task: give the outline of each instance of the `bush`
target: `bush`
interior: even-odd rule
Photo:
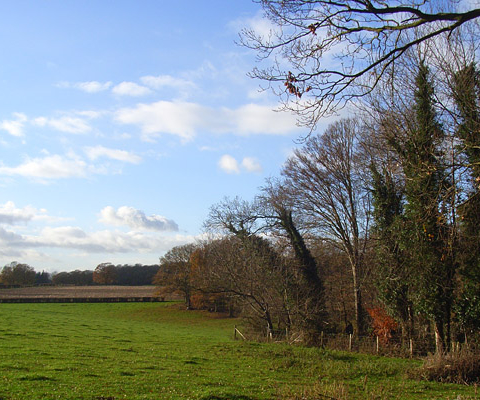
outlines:
[[[462,351],[457,353],[453,353],[446,355],[437,355],[427,358],[424,364],[420,369],[416,371],[421,379],[446,383],[469,384],[480,383],[480,356],[470,351]]]

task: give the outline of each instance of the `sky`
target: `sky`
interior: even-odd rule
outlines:
[[[203,235],[203,224],[211,206],[226,197],[253,198],[268,177],[276,176],[306,130],[297,127],[294,115],[275,111],[279,101],[271,92],[259,90],[262,83],[246,76],[257,62],[254,52],[237,44],[239,30],[251,27],[259,31],[269,30],[259,5],[249,0],[178,0],[174,1],[74,0],[17,1],[1,3],[0,14],[0,144],[0,267],[14,261],[28,264],[38,271],[54,272],[91,269],[104,262],[116,264],[156,264],[161,256],[172,247],[195,241]]]

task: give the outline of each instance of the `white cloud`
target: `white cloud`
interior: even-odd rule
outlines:
[[[225,172],[231,174],[233,173],[238,174],[243,170],[250,173],[261,173],[263,169],[261,165],[258,160],[252,157],[244,157],[240,164],[235,158],[230,155],[226,154],[221,157],[217,165]]]
[[[39,117],[34,119],[33,122],[36,125],[42,127],[49,127],[62,132],[75,134],[79,134],[89,132],[91,129],[90,125],[83,119],[78,117],[70,116],[64,116],[59,118],[53,118]]]
[[[112,92],[117,95],[124,96],[128,96],[137,97],[146,95],[151,93],[150,89],[144,86],[139,85],[133,82],[122,82],[112,88]]]
[[[26,115],[22,113],[15,113],[12,115],[16,118],[13,120],[5,120],[0,123],[0,129],[7,131],[10,135],[18,137],[23,137],[24,135],[23,129],[24,125],[27,121]]]
[[[91,93],[96,93],[107,90],[112,86],[112,82],[84,81],[86,82],[77,82],[73,83],[69,82],[60,82],[55,86],[62,88],[72,88],[80,90],[84,92]]]
[[[173,77],[169,75],[160,75],[158,76],[145,76],[140,78],[141,82],[145,85],[154,89],[161,89],[165,87],[170,87],[179,89],[183,89],[194,88],[196,85],[192,82],[188,80]]]
[[[152,141],[161,134],[168,134],[175,135],[186,141],[193,139],[198,132],[203,130],[215,133],[226,134],[226,133],[246,136],[259,134],[278,135],[286,135],[298,131],[295,115],[284,112],[275,112],[272,107],[253,104],[249,104],[236,109],[221,108],[215,109],[189,102],[176,102],[160,101],[155,103],[145,104],[139,104],[133,108],[122,108],[116,114],[115,119],[120,123],[138,125],[141,130],[143,140]]]
[[[245,157],[242,161],[242,167],[249,172],[255,172],[259,173],[263,170],[261,165],[257,159],[250,157]]]
[[[85,152],[90,160],[95,160],[101,157],[104,157],[120,161],[136,164],[140,163],[142,161],[141,157],[130,152],[123,150],[107,148],[99,145],[99,146],[85,148]]]
[[[114,254],[121,254],[123,261],[128,253],[134,262],[138,262],[141,254],[148,254],[150,259],[158,260],[158,256],[176,246],[194,242],[201,237],[177,234],[164,236],[157,233],[125,232],[104,230],[91,232],[87,232],[76,226],[62,226],[60,227],[46,227],[37,234],[22,235],[0,227],[0,255],[7,260],[20,259],[34,266],[38,263],[42,264],[47,259],[56,263],[61,261],[55,258],[56,253],[49,250],[47,254],[41,253],[37,249],[57,249],[65,253],[63,257],[74,257],[75,252],[81,261],[77,268],[86,268],[85,262],[96,265],[107,257],[109,258]],[[72,265],[63,265],[64,268]],[[93,257],[94,254],[101,255]]]
[[[218,163],[219,167],[224,171],[228,173],[236,173],[236,174],[240,173],[240,168],[238,163],[236,159],[230,155],[226,154],[221,157]]]
[[[100,222],[110,225],[117,226],[127,226],[135,230],[164,231],[178,231],[178,225],[173,221],[162,216],[156,215],[146,216],[144,212],[133,208],[125,206],[121,207],[117,210],[110,206],[108,206],[101,210],[100,217]]]
[[[85,177],[87,170],[87,164],[79,158],[72,155],[68,157],[64,157],[59,155],[50,155],[43,158],[36,158],[28,159],[18,166],[12,167],[0,166],[0,175],[15,176],[15,175],[33,178],[44,179],[66,178],[75,177]]]
[[[173,246],[182,243],[186,243],[194,240],[194,237],[188,236],[176,235],[172,237],[165,237],[137,232],[124,232],[104,230],[103,231],[87,232],[78,227],[68,226],[60,227],[45,227],[37,236],[31,235],[19,235],[0,228],[0,243],[4,247],[19,248],[23,249],[45,247],[43,248],[57,248],[82,250],[88,253],[121,253],[138,252],[142,253],[149,252],[159,252],[167,250]]]
[[[45,214],[46,210],[37,210],[36,208],[29,206],[22,208],[17,208],[12,201],[9,201],[4,204],[0,206],[0,224],[5,224],[14,225],[18,223],[25,223],[35,219],[45,218],[47,216]]]
[[[107,90],[112,86],[112,82],[106,82],[102,83],[97,81],[90,81],[88,82],[80,82],[75,84],[74,86],[78,89],[88,93],[95,93]]]
[[[162,133],[172,134],[178,136],[186,141],[190,140],[194,137],[199,126],[203,124],[203,118],[206,118],[204,114],[205,108],[199,105],[193,103],[160,101],[152,104],[140,104],[133,108],[125,108],[118,111],[116,115],[116,120],[121,123],[139,125],[142,133],[143,140],[147,141],[151,141]]]
[[[106,112],[100,111],[89,110],[86,110],[82,111],[77,111],[75,114],[88,119],[95,119],[100,117],[106,114]]]

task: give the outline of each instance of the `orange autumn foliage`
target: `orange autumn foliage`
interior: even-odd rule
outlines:
[[[389,315],[386,312],[383,308],[378,307],[376,308],[367,309],[369,314],[372,319],[372,326],[374,334],[379,337],[380,342],[383,344],[387,344],[391,338],[393,333],[398,327],[397,322]]]

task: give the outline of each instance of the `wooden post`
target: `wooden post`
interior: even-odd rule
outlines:
[[[379,337],[377,334],[376,339],[376,352],[378,355],[379,351]]]
[[[236,328],[236,324],[235,326],[234,331],[234,339],[237,339],[237,334],[244,340],[246,340],[245,336]]]
[[[321,334],[321,342],[320,344],[323,349],[324,345],[324,331],[322,331]]]
[[[234,340],[237,340],[237,328],[235,324],[234,329]]]
[[[414,339],[410,338],[410,357],[413,358],[413,340]]]
[[[352,351],[352,344],[353,334],[349,334],[349,351]]]

